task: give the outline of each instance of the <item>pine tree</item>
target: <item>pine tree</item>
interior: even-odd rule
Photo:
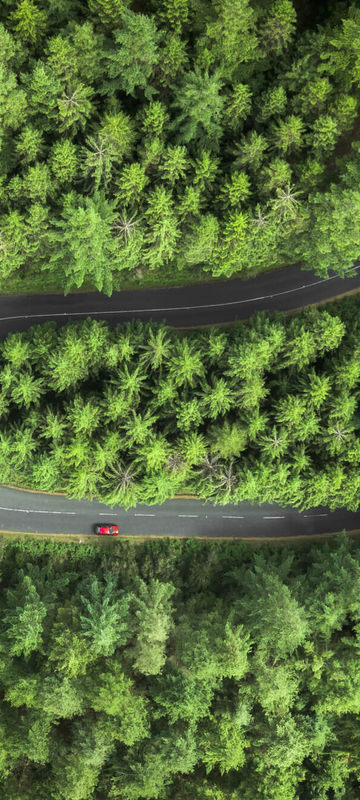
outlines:
[[[215,61],[216,66],[220,66],[221,73],[228,80],[236,79],[241,71],[240,65],[256,59],[257,53],[258,41],[255,29],[256,18],[255,13],[248,0],[236,0],[232,2],[226,0],[222,2],[217,2],[215,6],[217,18],[206,26],[206,37],[210,42],[211,61]],[[201,38],[199,43],[203,44]]]
[[[136,621],[136,641],[134,649],[134,669],[145,675],[154,675],[160,672],[165,662],[165,649],[168,636],[172,626],[171,614],[172,610],[170,599],[174,592],[174,587],[168,583],[162,583],[157,580],[151,580],[148,586],[143,581],[139,581],[136,595],[132,597]]]
[[[114,164],[117,160],[109,143],[104,136],[99,135],[96,137],[88,137],[86,141],[87,147],[83,149],[83,156],[82,171],[85,176],[92,179],[95,193],[99,190],[101,186],[107,186],[111,179],[112,173],[114,168]]]
[[[202,215],[200,222],[195,222],[190,231],[184,240],[184,247],[183,254],[186,261],[191,264],[207,264],[210,262],[219,238],[220,226],[216,217],[210,214]]]
[[[9,643],[9,655],[23,656],[27,660],[32,652],[42,648],[43,621],[46,616],[47,610],[30,577],[23,574],[22,580],[16,590],[7,590],[7,601],[3,620],[5,627],[6,637]]]
[[[134,143],[136,137],[134,124],[130,117],[121,110],[117,114],[105,114],[104,122],[99,129],[99,136],[107,144],[112,155],[117,158],[118,164],[122,161],[124,157],[128,157],[131,153]]]
[[[39,9],[37,5],[30,0],[20,0],[15,9],[10,16],[10,23],[12,24],[15,36],[26,43],[35,44],[38,39],[43,35],[46,25],[47,18],[45,12]]]
[[[324,151],[329,154],[334,148],[339,135],[339,131],[337,121],[329,115],[321,115],[314,123],[312,127],[311,142],[313,148],[316,154],[322,153]]]
[[[116,216],[113,205],[107,202],[101,193],[91,198],[86,198],[80,205],[74,205],[71,201],[65,204],[61,217],[57,222],[55,230],[51,234],[51,241],[56,245],[50,260],[50,269],[55,264],[60,265],[64,271],[65,281],[67,292],[73,284],[79,288],[87,277],[91,277],[99,291],[103,289],[106,293],[111,294],[112,286],[111,270],[115,244],[111,232]],[[61,248],[57,250],[57,243],[61,242]]]
[[[174,146],[168,145],[165,149],[163,155],[162,162],[159,167],[161,173],[165,181],[169,182],[172,185],[185,179],[185,175],[189,168],[189,163],[187,159],[187,152],[185,146]]]
[[[360,198],[356,189],[348,190],[340,190],[333,187],[329,193],[312,195],[309,200],[310,218],[309,230],[303,242],[302,249],[304,260],[315,269],[316,273],[326,277],[329,269],[334,269],[339,275],[344,275],[345,271],[350,269],[357,257],[356,243],[357,239],[357,209]]]
[[[296,21],[296,12],[293,3],[289,0],[276,0],[270,8],[268,17],[260,28],[260,38],[268,54],[273,53],[278,56],[289,44],[295,31]]]
[[[239,83],[234,86],[224,111],[224,115],[227,123],[232,130],[236,133],[243,128],[243,122],[250,114],[252,106],[252,98],[253,94],[246,84]]]
[[[177,33],[180,34],[185,24],[187,23],[189,14],[189,0],[162,0],[159,12],[159,16],[167,25],[171,29]]]
[[[128,4],[126,0],[88,0],[89,9],[94,16],[99,18],[100,22],[104,25],[113,27],[115,25],[119,25],[122,15]]]
[[[141,198],[144,190],[148,183],[148,179],[146,175],[144,166],[137,162],[134,162],[123,167],[118,181],[119,193],[119,197],[124,207],[131,205],[132,206],[136,206]]]
[[[76,133],[79,129],[83,130],[86,126],[87,120],[93,113],[93,107],[91,101],[94,93],[91,87],[79,83],[76,85],[68,86],[57,101],[58,109],[59,131],[64,132],[70,130],[72,134]]]
[[[28,164],[36,160],[37,156],[42,156],[44,150],[43,137],[41,131],[31,125],[27,125],[21,132],[17,138],[16,145],[16,149],[24,163]]]
[[[290,115],[276,124],[274,123],[272,127],[272,139],[273,147],[284,154],[290,153],[292,151],[300,149],[305,145],[304,134],[305,127],[301,118],[295,115]]]
[[[160,34],[157,30],[154,19],[145,15],[127,10],[121,15],[121,28],[115,32],[116,51],[110,53],[108,57],[109,62],[108,71],[109,76],[116,81],[116,88],[119,87],[128,94],[135,96],[135,88],[144,90],[145,97],[150,100],[154,91],[148,83],[159,59],[158,47],[160,39]]]
[[[88,640],[91,652],[96,657],[102,654],[108,656],[113,654],[116,648],[124,644],[128,637],[128,622],[129,602],[126,594],[115,591],[116,583],[111,577],[104,585],[94,576],[90,576],[84,583],[80,596],[83,609],[80,618],[80,624],[82,635]]]
[[[215,72],[211,75],[206,73],[202,74],[200,70],[196,68],[193,72],[188,73],[175,93],[174,108],[179,110],[175,121],[172,126],[173,130],[177,132],[177,137],[180,143],[187,143],[195,138],[202,147],[207,147],[211,150],[217,150],[221,134],[220,119],[224,104],[224,98],[221,93],[223,82],[219,72]]]
[[[159,82],[165,86],[173,86],[180,72],[184,72],[189,62],[189,58],[186,49],[186,44],[177,33],[169,32],[166,36],[161,52],[161,59],[158,64]]]

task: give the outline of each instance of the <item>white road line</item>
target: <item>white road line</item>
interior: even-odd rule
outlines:
[[[283,519],[286,517],[284,516],[263,516],[263,519]]]
[[[155,514],[139,513],[134,514],[135,517],[155,517]]]
[[[119,515],[115,513],[109,513],[99,512],[98,516],[103,516],[108,517],[112,516],[115,517]]]
[[[222,518],[225,519],[244,519],[244,517],[243,516],[227,515],[222,515]]]
[[[198,518],[198,515],[179,514],[176,516],[183,518]]]
[[[305,515],[303,516],[307,518],[316,517],[325,517],[329,515],[325,513],[321,514],[307,515]]]
[[[336,275],[327,278],[287,290],[264,296],[259,296],[241,300],[230,301],[221,303],[193,305],[194,306],[149,308],[94,311],[83,311],[79,312],[75,311],[28,315],[22,315],[1,317],[0,321],[43,318],[54,317],[63,317],[107,315],[118,314],[134,314],[146,312],[155,313],[174,311],[183,311],[216,308],[232,306],[270,299],[284,295],[294,293],[338,278],[340,276]],[[360,269],[360,265],[344,272],[356,271]]]
[[[38,510],[20,509],[4,507],[0,507],[0,510],[3,510],[12,512],[42,514],[57,514],[76,515],[76,512],[64,511],[52,511]]]

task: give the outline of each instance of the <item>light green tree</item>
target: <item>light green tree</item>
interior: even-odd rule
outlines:
[[[49,262],[50,269],[55,265],[62,266],[65,278],[64,283],[66,292],[73,286],[80,287],[87,278],[92,280],[98,290],[110,294],[112,290],[112,264],[116,245],[112,233],[112,227],[116,219],[115,206],[106,200],[104,194],[99,193],[92,198],[83,198],[76,203],[69,195],[69,201],[65,203],[60,219],[56,221],[50,238],[54,247]]]
[[[148,585],[142,580],[138,581],[137,591],[132,600],[136,621],[136,639],[133,652],[135,670],[146,675],[154,675],[159,673],[164,665],[166,657],[166,645],[172,625],[172,606],[170,600],[174,592],[174,588],[171,584],[152,579]]]
[[[18,656],[23,655],[27,660],[31,653],[42,648],[43,621],[46,616],[47,610],[39,595],[35,586],[29,576],[22,574],[21,581],[16,589],[7,591],[6,600],[6,607],[3,614],[3,622],[5,626],[6,636],[9,642],[9,654]]]
[[[80,616],[80,626],[82,634],[88,641],[92,654],[96,657],[100,655],[111,656],[117,648],[125,644],[128,637],[128,624],[129,602],[127,596],[116,589],[116,583],[114,579],[109,578],[105,583],[101,583],[95,576],[89,576],[82,587],[80,598],[82,605],[82,612]]]
[[[212,74],[203,73],[196,67],[192,72],[187,73],[179,87],[176,91],[173,105],[177,112],[175,121],[172,126],[180,143],[187,143],[195,139],[204,147],[212,151],[217,150],[222,131],[220,122],[225,100],[222,94],[223,82],[221,74],[217,71]]]
[[[119,87],[128,94],[134,96],[136,89],[144,90],[145,97],[150,100],[154,91],[148,83],[159,59],[159,52],[158,47],[161,35],[156,26],[154,18],[128,10],[121,15],[121,27],[115,31],[114,37],[117,49],[110,52],[108,56],[108,74],[116,83],[116,88]]]
[[[38,8],[38,6],[30,0],[20,0],[15,9],[10,16],[10,23],[12,24],[15,36],[26,43],[35,44],[43,34],[45,30],[47,19],[46,13]]]

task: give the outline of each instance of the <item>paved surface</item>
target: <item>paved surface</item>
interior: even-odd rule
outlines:
[[[170,500],[160,506],[138,506],[126,512],[118,507],[110,509],[98,502],[69,500],[63,497],[29,493],[0,487],[0,529],[13,531],[87,534],[92,533],[94,524],[100,522],[118,523],[120,530],[124,535],[156,536],[205,537],[266,538],[296,536],[360,529],[360,512],[335,511],[331,513],[323,507],[301,513],[288,507],[284,509],[274,505],[251,506],[248,502],[237,505],[215,506],[196,500]]]
[[[360,264],[356,264],[356,277],[342,279],[333,274],[327,279],[316,278],[311,272],[303,271],[297,266],[263,274],[248,281],[232,280],[167,289],[138,290],[114,293],[110,299],[99,293],[78,293],[67,295],[36,295],[0,297],[0,336],[19,330],[25,330],[31,325],[49,320],[64,324],[71,318],[75,320],[88,317],[102,318],[111,323],[118,323],[133,318],[158,321],[164,320],[171,325],[181,327],[215,324],[244,319],[261,310],[291,310],[309,304],[326,300],[351,290],[360,290]]]

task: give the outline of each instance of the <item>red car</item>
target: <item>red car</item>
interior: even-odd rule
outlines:
[[[117,525],[107,524],[99,524],[95,525],[95,533],[101,535],[109,535],[116,536],[119,534],[119,530]]]

